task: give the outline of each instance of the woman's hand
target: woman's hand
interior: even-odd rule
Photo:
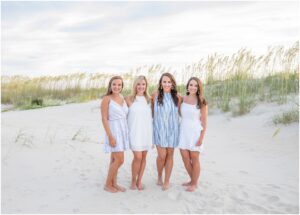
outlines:
[[[110,136],[109,139],[109,143],[111,147],[116,147],[116,141],[114,137],[112,136]]]
[[[196,146],[201,146],[203,141],[202,139],[198,139],[196,143]]]

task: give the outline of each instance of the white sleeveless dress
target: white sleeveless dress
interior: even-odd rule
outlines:
[[[199,138],[201,133],[202,127],[200,119],[200,109],[197,109],[196,105],[186,104],[188,103],[183,102],[181,106],[181,123],[180,128],[179,143],[178,147],[181,149],[186,149],[186,150],[202,152],[203,150],[203,142],[201,146],[196,146],[197,141]]]
[[[116,152],[126,151],[129,147],[129,134],[128,130],[127,119],[128,107],[125,101],[124,102],[122,106],[116,102],[111,99],[109,103],[109,107],[108,111],[109,117],[108,116],[109,126],[112,134],[116,141],[116,146],[114,147],[110,146],[109,142],[109,138],[105,132],[104,151],[105,153]]]
[[[131,150],[136,151],[146,151],[151,149],[153,142],[152,138],[153,138],[152,118],[151,105],[150,103],[148,104],[145,97],[143,96],[136,96],[135,100],[129,108],[128,119],[129,134],[130,146]]]

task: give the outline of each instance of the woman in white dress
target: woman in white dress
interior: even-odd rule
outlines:
[[[110,165],[105,186],[103,187],[106,191],[115,193],[119,191],[123,192],[127,190],[117,184],[117,176],[118,170],[124,161],[124,151],[129,148],[129,140],[127,120],[128,107],[121,94],[123,87],[123,79],[119,76],[115,76],[110,79],[108,88],[107,92],[102,101],[101,106],[101,113],[103,126],[105,131],[104,153],[111,153]]]
[[[147,89],[148,85],[145,76],[138,76],[134,82],[132,91],[131,96],[126,97],[126,101],[129,107],[128,120],[130,147],[133,152],[134,156],[132,163],[132,178],[131,189],[136,189],[143,190],[144,188],[141,181],[145,169],[147,152],[152,146],[152,118],[150,98],[148,94]]]
[[[203,96],[203,89],[201,81],[197,77],[193,77],[189,79],[186,88],[187,92],[183,99],[181,106],[181,120],[180,130],[179,145],[180,151],[184,165],[190,177],[190,181],[182,184],[187,187],[186,191],[192,192],[196,189],[200,173],[200,168],[199,155],[203,150],[203,139],[206,131],[208,110],[208,106],[206,101]]]

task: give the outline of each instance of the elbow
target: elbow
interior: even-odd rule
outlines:
[[[108,122],[108,119],[104,117],[102,117],[102,123],[104,124]]]

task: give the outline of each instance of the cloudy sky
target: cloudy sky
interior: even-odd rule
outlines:
[[[1,28],[2,32],[1,39],[2,46],[1,51],[2,58],[1,71],[2,75],[14,75],[18,74],[33,76],[67,74],[81,71],[89,73],[127,72],[131,69],[141,65],[162,64],[176,68],[186,64],[196,62],[202,58],[216,52],[220,54],[231,54],[242,48],[249,48],[255,53],[264,53],[269,45],[278,45],[291,46],[299,38],[298,13],[299,5],[298,1],[276,1],[252,2],[240,1],[207,2],[203,1],[197,2],[81,2],[58,1],[54,2],[5,2],[1,1]]]

